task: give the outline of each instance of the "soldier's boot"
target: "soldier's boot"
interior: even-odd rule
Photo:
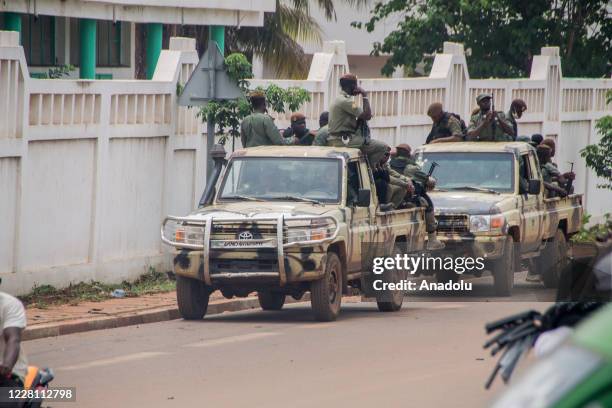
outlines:
[[[425,213],[426,229],[428,233],[427,250],[440,250],[445,248],[445,244],[437,239],[436,230],[436,223],[434,214],[432,210],[428,209]]]

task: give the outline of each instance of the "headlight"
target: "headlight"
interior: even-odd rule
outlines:
[[[332,217],[325,217],[327,218],[322,218],[295,220],[286,220],[285,222],[286,226],[285,239],[286,244],[311,241],[321,241],[333,237],[338,229],[337,224]]]
[[[505,224],[505,220],[504,216],[500,215],[471,215],[469,219],[470,225],[470,232],[478,232],[501,231]]]
[[[538,362],[517,382],[509,388],[493,406],[495,408],[512,408],[516,407],[529,408],[549,407],[554,405],[578,384],[600,367],[602,359],[590,351],[573,345],[568,345],[560,348],[548,357]]]
[[[172,244],[177,246],[186,245],[203,246],[204,238],[204,226],[184,224],[183,222],[171,220],[168,220],[165,224],[162,233],[162,238],[164,238]]]

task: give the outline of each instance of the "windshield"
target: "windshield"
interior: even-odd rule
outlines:
[[[514,157],[512,153],[463,152],[446,152],[426,153],[420,152],[418,159],[422,164],[423,172],[429,172],[432,162],[438,163],[433,174],[437,181],[436,188],[440,190],[492,190],[498,192],[514,192]]]
[[[241,157],[233,159],[226,170],[218,198],[222,201],[238,200],[299,201],[336,203],[340,201],[341,181],[341,167],[342,163],[340,159],[310,158]]]

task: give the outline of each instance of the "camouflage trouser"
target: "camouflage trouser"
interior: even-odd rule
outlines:
[[[387,203],[392,203],[394,208],[397,209],[401,204],[404,200],[407,193],[407,188],[396,185],[388,184],[387,189],[386,197],[385,198]]]
[[[386,152],[387,145],[374,139],[369,140],[368,144],[364,144],[364,140],[359,131],[348,140],[348,143],[345,144],[340,136],[330,135],[327,140],[327,146],[336,147],[340,147],[359,148],[366,156],[370,164],[373,165],[381,160]]]

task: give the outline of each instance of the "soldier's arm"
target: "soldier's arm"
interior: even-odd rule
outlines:
[[[293,144],[293,138],[283,138],[280,132],[273,122],[272,118],[266,115],[264,122],[264,128],[266,135],[270,141],[274,145],[288,145]]]
[[[511,137],[515,136],[513,127],[512,126],[506,118],[503,112],[496,112],[497,117],[497,121],[500,125],[501,128],[504,132],[505,133]]]
[[[467,132],[467,140],[477,140],[478,137],[483,128],[485,127],[487,123],[485,120],[481,120],[481,122],[477,124],[477,115],[475,115],[471,117],[470,124],[468,127]]]
[[[394,170],[387,164],[385,167],[388,172],[389,172],[390,180],[390,184],[406,187],[412,184],[412,181],[407,177]]]
[[[353,117],[367,120],[371,119],[371,110],[367,115],[365,109],[367,105],[368,110],[371,108],[367,99],[364,100],[364,110],[360,107],[350,99],[346,98],[340,105],[341,109]]]

